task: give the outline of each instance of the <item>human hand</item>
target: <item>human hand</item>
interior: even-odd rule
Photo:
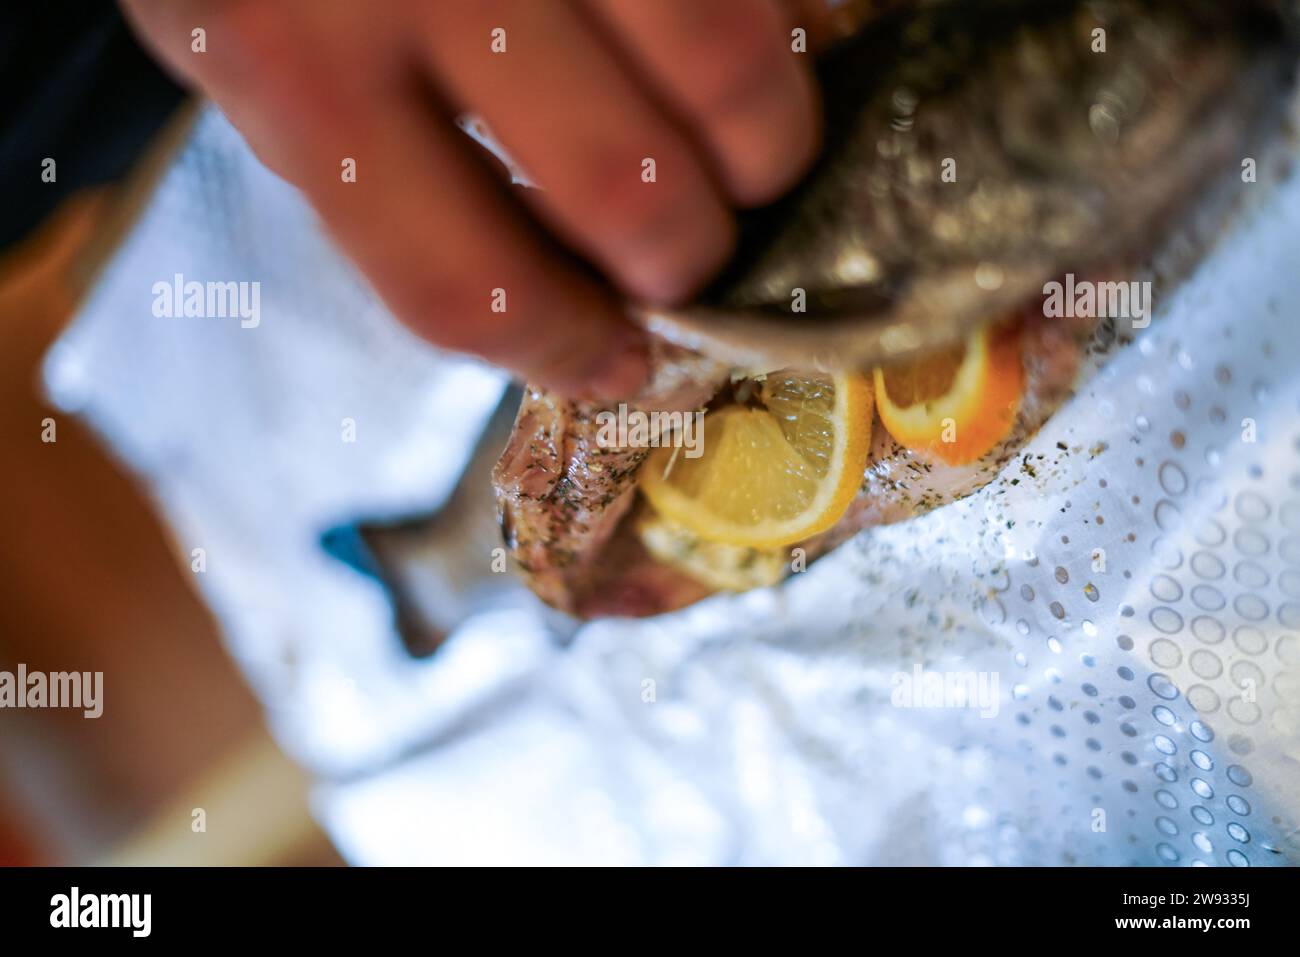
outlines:
[[[727,259],[735,239],[732,208],[771,201],[797,178],[817,150],[817,106],[805,55],[792,50],[790,7],[771,0],[386,0],[122,0],[137,30],[171,68],[214,99],[270,168],[303,191],[336,239],[399,318],[440,346],[479,355],[568,394],[612,397],[632,393],[646,375],[642,333],[625,318],[617,294],[664,305],[686,299]],[[451,120],[465,111],[477,114],[541,189],[510,189]],[[355,181],[343,174],[348,159],[355,161]]]

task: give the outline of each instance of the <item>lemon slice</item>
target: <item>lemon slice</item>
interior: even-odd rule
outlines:
[[[658,561],[673,566],[713,589],[740,592],[776,584],[782,580],[789,569],[790,556],[785,548],[759,548],[706,541],[666,517],[647,509],[647,514],[638,521],[637,532],[647,551]]]
[[[882,423],[897,442],[914,451],[929,452],[950,465],[968,464],[984,456],[1009,434],[1015,422],[1024,384],[1018,328],[985,326],[972,334],[962,345],[932,353],[912,361],[874,370],[875,397]]]
[[[867,377],[850,375],[821,376],[776,372],[757,383],[753,405],[727,405],[704,416],[700,458],[687,458],[679,449],[658,448],[643,465],[641,489],[656,511],[705,541],[758,548],[772,548],[795,543],[832,527],[844,513],[861,486],[869,450],[873,411],[872,390]]]

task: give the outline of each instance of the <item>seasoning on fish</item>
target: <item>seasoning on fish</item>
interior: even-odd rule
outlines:
[[[1108,351],[1129,340],[1134,324],[1118,316],[1049,316],[1042,303],[1046,284],[1073,273],[1116,275],[1148,260],[1212,183],[1275,128],[1295,87],[1297,0],[1106,0],[1049,2],[943,0],[905,5],[831,52],[821,70],[828,134],[824,157],[799,189],[746,222],[739,255],[700,302],[681,310],[634,309],[655,336],[652,383],[632,404],[641,409],[705,412],[705,437],[711,417],[736,418],[753,398],[736,390],[736,380],[774,370],[807,375],[890,368],[876,376],[885,427],[875,427],[857,493],[832,525],[798,540],[714,541],[676,515],[661,515],[637,493],[649,448],[611,448],[598,441],[600,404],[565,401],[533,387],[525,395],[512,437],[494,473],[502,528],[512,554],[536,593],[549,604],[581,617],[655,614],[683,607],[716,590],[765,586],[870,527],[911,518],[967,495],[993,480]],[[970,365],[972,333],[997,322],[982,386],[962,393],[959,381]],[[943,406],[970,442],[952,450],[934,442],[925,402]],[[790,459],[792,482],[807,471]]]

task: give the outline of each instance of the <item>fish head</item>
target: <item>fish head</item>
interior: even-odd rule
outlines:
[[[1213,184],[1250,154],[1251,145],[1276,130],[1295,89],[1300,4],[1291,0],[1080,0],[945,0],[900,5],[832,48],[818,63],[827,129],[822,157],[802,183],[778,203],[744,214],[739,252],[719,280],[685,307],[632,306],[633,316],[659,336],[743,368],[853,369],[905,358],[958,340],[978,324],[1024,306],[1065,272],[1087,272],[1107,263],[1145,261]]]

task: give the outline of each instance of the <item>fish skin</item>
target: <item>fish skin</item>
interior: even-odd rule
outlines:
[[[917,15],[938,22],[939,61],[866,70],[830,90],[832,142],[814,174],[792,196],[755,216],[740,256],[706,297],[709,321],[725,327],[731,312],[786,304],[793,285],[816,292],[823,306],[870,304],[914,324],[969,313],[942,332],[951,342],[974,316],[1008,315],[1039,295],[1046,280],[1145,249],[1214,172],[1234,161],[1269,111],[1269,93],[1294,82],[1294,31],[1265,37],[1209,0],[1099,0],[1090,4],[1046,1],[1028,19],[1044,28],[1027,32],[1008,18],[1028,15],[1021,0],[937,0]],[[601,403],[571,402],[530,387],[494,477],[503,534],[532,588],[546,603],[581,617],[666,612],[700,599],[709,589],[647,555],[630,530],[637,475],[648,449],[600,449],[594,439]],[[1087,330],[1052,325],[1040,315],[1023,320],[1022,335],[1028,384],[1014,434],[977,464],[957,468],[923,460],[878,429],[862,492],[838,526],[805,544],[811,561],[867,527],[911,517],[971,493],[992,479],[1077,385]],[[651,327],[690,349],[655,340],[652,383],[635,404],[640,408],[685,412],[705,406],[736,366],[755,368],[756,355],[785,366],[752,325],[719,345],[708,328],[669,321]],[[1080,17],[1083,9],[1106,11],[1109,52],[1093,63]],[[1079,112],[1118,88],[1119,136],[1107,139],[1107,117],[1080,125]],[[955,23],[1012,37],[991,54],[967,50]],[[909,129],[894,129],[895,95],[903,80],[918,94]],[[917,174],[951,152],[963,157],[956,184]],[[996,264],[1003,282],[991,293],[970,283],[978,264]],[[882,39],[840,49],[825,78]],[[1243,7],[1268,16],[1284,9],[1279,0],[1248,0]],[[880,267],[870,283],[844,269],[865,259]],[[814,310],[809,316],[774,316],[786,325],[825,319]],[[848,332],[849,342],[880,335],[865,324]],[[1067,19],[1039,20],[1048,8],[1069,8]],[[961,90],[945,89],[944,76],[962,75]],[[1048,106],[1042,130],[1033,121]],[[938,343],[939,333],[917,340]]]
[[[1282,27],[1276,0],[1234,3],[1217,0],[983,0],[945,0],[889,17],[829,52],[820,69],[827,142],[820,162],[792,194],[742,220],[741,248],[730,266],[697,303],[679,310],[643,309],[641,319],[658,335],[752,366],[859,368],[914,355],[963,337],[982,320],[1011,312],[1052,278],[1146,250],[1168,232],[1185,202],[1268,131],[1295,79],[1296,33]],[[1093,53],[1091,30],[1105,28],[1106,53]],[[806,292],[805,312],[796,314],[794,290]],[[940,175],[950,158],[955,182]]]
[[[524,396],[511,439],[494,472],[500,518],[506,542],[533,591],[549,605],[584,619],[617,615],[639,617],[665,613],[692,604],[713,591],[688,575],[653,559],[641,545],[628,518],[637,506],[634,486],[649,449],[607,449],[596,445],[596,417],[608,404],[566,400],[532,388]],[[990,481],[1068,395],[1077,378],[1085,345],[1093,331],[1093,319],[1077,318],[1065,323],[1029,313],[1019,318],[1021,347],[1026,367],[1026,387],[1011,435],[975,463],[956,467],[901,447],[877,424],[862,487],[843,518],[829,531],[799,544],[810,563],[866,528],[912,518],[970,494]],[[661,346],[654,361],[655,374],[640,407],[687,411],[704,406],[730,377],[727,367]]]
[[[1025,387],[1011,433],[974,463],[952,466],[927,453],[911,451],[897,443],[883,426],[877,426],[862,487],[843,518],[832,529],[802,544],[810,562],[867,528],[897,522],[921,515],[970,495],[994,479],[1071,394],[1080,377],[1085,357],[1090,354],[1094,362],[1119,343],[1112,326],[1086,316],[1057,321],[1027,310],[1020,318],[1020,341],[1025,373]]]
[[[634,500],[637,473],[651,449],[606,447],[598,441],[598,414],[616,409],[609,402],[569,400],[532,385],[525,391],[512,433],[493,471],[499,522],[505,543],[534,592],[552,607],[575,613],[596,585],[595,566]],[[651,345],[649,382],[628,406],[644,411],[689,412],[702,408],[729,378],[729,366],[658,340]]]
[[[1170,207],[1220,166],[1226,140],[1235,155],[1269,105],[1260,92],[1290,87],[1295,71],[1295,45],[1265,33],[1266,24],[1219,0],[1107,0],[1090,3],[950,0],[864,34],[834,50],[821,66],[828,140],[822,162],[797,190],[757,218],[740,256],[720,281],[719,303],[728,308],[779,303],[787,314],[792,287],[836,297],[863,286],[899,290],[956,267],[996,264],[1010,274],[1020,262],[1043,263],[1037,285],[1070,269],[1083,272],[1100,254],[1113,259],[1127,241],[1146,244]],[[1092,52],[1091,29],[1105,28],[1106,53]],[[939,173],[946,157],[957,161],[955,182],[945,182]],[[863,271],[879,276],[878,283],[860,281]]]
[[[1008,437],[975,462],[955,467],[923,452],[915,452],[899,445],[877,421],[862,487],[843,517],[830,530],[789,547],[802,549],[807,566],[866,529],[914,518],[970,495],[996,478],[1052,413],[1070,396],[1088,359],[1096,363],[1121,343],[1111,324],[1084,317],[1053,321],[1028,311],[1018,319],[1021,350],[1025,358],[1026,383],[1015,423]],[[584,619],[614,615],[642,617],[676,611],[713,592],[680,570],[653,560],[639,544],[631,519],[624,521],[608,541],[589,588],[571,610]]]

